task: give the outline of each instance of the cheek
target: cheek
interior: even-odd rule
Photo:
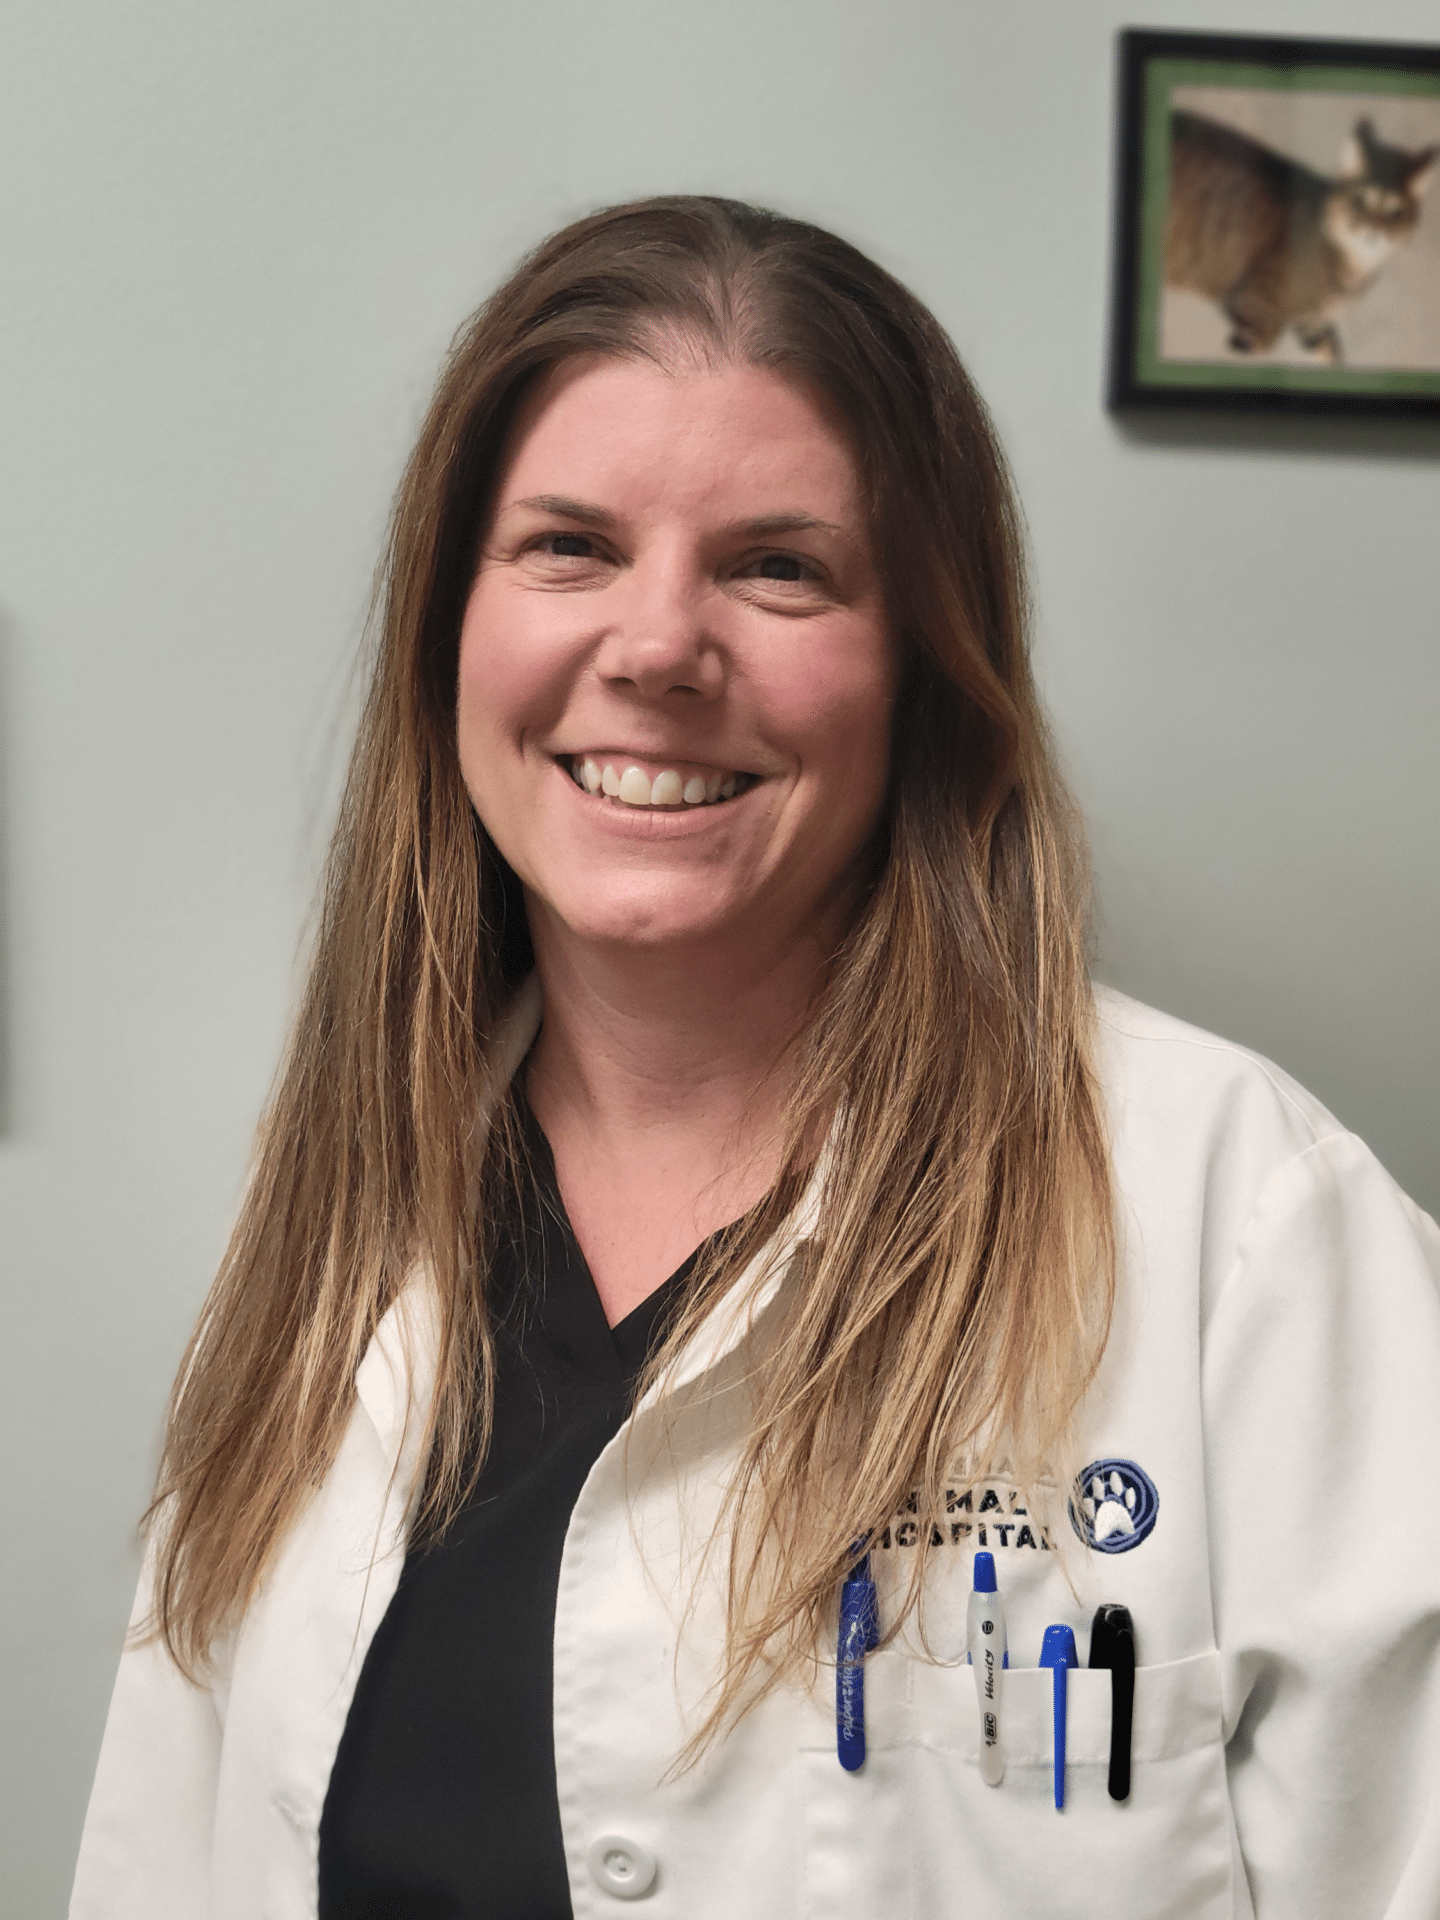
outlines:
[[[469,781],[485,772],[482,750],[517,739],[529,728],[544,726],[563,703],[556,646],[537,620],[523,618],[519,610],[482,579],[473,591],[462,624],[459,651],[457,701],[460,755]]]
[[[896,686],[895,666],[890,645],[878,637],[868,644],[835,649],[786,676],[784,686],[776,688],[776,705],[785,709],[802,765],[828,786],[839,785],[857,809],[877,804],[888,772],[891,722]]]

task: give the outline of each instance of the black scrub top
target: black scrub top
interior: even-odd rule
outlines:
[[[575,1501],[593,1463],[628,1413],[635,1379],[658,1340],[697,1255],[612,1329],[560,1201],[550,1148],[528,1108],[523,1111],[535,1187],[499,1248],[494,1279],[497,1373],[492,1444],[472,1496],[441,1543],[409,1552],[396,1592],[368,1650],[332,1771],[320,1828],[318,1914],[324,1920],[567,1920],[571,1910],[557,1801],[552,1718],[554,1616],[562,1548]]]

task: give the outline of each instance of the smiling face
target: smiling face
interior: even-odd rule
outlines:
[[[748,946],[755,958],[804,938],[830,939],[847,914],[856,869],[883,802],[896,669],[854,461],[843,433],[818,395],[776,373],[740,364],[584,356],[550,371],[527,401],[511,435],[460,636],[457,742],[464,779],[481,821],[525,887],[538,952],[554,937],[638,949]]]

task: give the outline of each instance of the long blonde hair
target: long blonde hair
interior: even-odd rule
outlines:
[[[717,1717],[811,1656],[858,1538],[880,1529],[914,1492],[934,1503],[957,1455],[993,1465],[1001,1448],[1022,1484],[1052,1465],[1105,1344],[1113,1285],[1110,1173],[1089,1049],[1083,845],[1050,752],[1028,667],[1020,521],[993,428],[946,335],[919,301],[851,246],[819,229],[727,200],[683,196],[611,208],[542,244],[458,337],[397,496],[378,620],[378,655],[332,850],[309,981],[235,1231],[177,1381],[152,1515],[160,1516],[154,1620],[177,1662],[192,1673],[253,1594],[281,1539],[326,1471],[351,1411],[357,1363],[408,1272],[423,1261],[438,1304],[439,1344],[418,1535],[438,1536],[456,1512],[488,1443],[494,1367],[486,1281],[495,1229],[524,1170],[512,1103],[480,1127],[488,1047],[530,956],[523,897],[468,801],[454,742],[458,634],[498,456],[521,395],[540,370],[576,352],[647,353],[665,330],[819,385],[849,425],[903,672],[891,781],[874,870],[796,1049],[787,1156],[768,1196],[703,1262],[655,1377],[793,1211],[818,1129],[829,1128],[828,1173],[786,1332],[755,1380],[752,1420],[726,1512],[730,1633],[718,1676]]]

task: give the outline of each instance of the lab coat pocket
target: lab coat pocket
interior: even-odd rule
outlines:
[[[1234,1854],[1223,1745],[1218,1654],[1212,1652],[1136,1671],[1130,1796],[1121,1804],[1108,1797],[1111,1675],[1097,1669],[1068,1672],[1065,1806],[1054,1807],[1053,1676],[1049,1669],[1011,1668],[1005,1674],[1002,1699],[1003,1783],[988,1788],[978,1776],[979,1712],[971,1669],[937,1667],[887,1651],[867,1662],[866,1765],[859,1774],[844,1775],[833,1752],[807,1751],[806,1912],[822,1920],[882,1912],[928,1920],[963,1910],[1015,1919],[1064,1914],[1067,1920],[1228,1920],[1237,1911],[1232,1880]]]

